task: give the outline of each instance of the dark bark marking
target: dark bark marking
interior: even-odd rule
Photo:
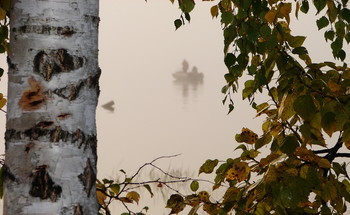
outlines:
[[[86,166],[83,173],[81,173],[78,177],[82,183],[86,192],[88,197],[90,196],[91,190],[94,185],[95,185],[96,181],[96,175],[91,165],[90,159],[88,158],[86,162]]]
[[[30,88],[25,91],[24,91],[19,101],[19,106],[24,110],[31,111],[39,109],[45,104],[47,99],[44,93],[44,91],[42,87],[38,81],[37,81],[32,77],[28,79],[29,87]]]
[[[57,127],[53,130],[51,130],[50,135],[50,141],[53,142],[59,142],[61,140],[65,142],[68,140],[69,132],[67,131],[62,130],[60,126],[55,126]]]
[[[70,101],[76,99],[79,93],[81,88],[82,88],[84,84],[85,83],[81,82],[77,85],[69,85],[63,88],[57,89],[56,88],[53,92],[57,95]]]
[[[97,27],[99,26],[100,18],[97,16],[85,15],[84,18],[85,16],[85,21],[88,22],[92,23],[93,24]]]
[[[28,153],[35,145],[35,143],[31,141],[32,142],[27,143],[25,147],[25,152]]]
[[[77,204],[74,209],[74,215],[83,215],[83,210],[81,205],[79,204]]]
[[[98,72],[96,75],[92,76],[90,76],[86,79],[81,81],[75,85],[69,85],[65,87],[57,89],[56,89],[52,92],[59,96],[70,101],[74,100],[78,97],[81,90],[84,86],[85,86],[91,89],[95,89],[98,96],[100,92],[99,85],[99,79],[101,72],[99,69]]]
[[[16,179],[14,175],[10,170],[8,166],[5,163],[2,168],[3,168],[2,179],[3,181],[8,180],[15,181]]]
[[[47,128],[51,127],[54,123],[53,121],[42,121],[38,122],[35,126],[37,128]]]
[[[79,129],[71,133],[62,129],[59,125],[54,128],[49,127],[47,128],[43,128],[35,127],[28,129],[24,131],[17,131],[14,129],[9,129],[5,131],[6,148],[8,143],[12,141],[24,140],[31,141],[35,140],[55,142],[63,141],[67,143],[71,143],[76,145],[79,148],[83,147],[84,151],[89,147],[97,160],[97,139],[95,135],[88,135],[83,132]]]
[[[11,57],[7,56],[7,62],[9,69],[18,70],[17,65],[12,63],[10,58]]]
[[[59,73],[64,72],[69,72],[73,71],[82,67],[84,63],[84,58],[69,54],[67,50],[65,49],[59,49],[57,50],[52,50],[49,52],[43,51],[43,50],[38,52],[38,53],[34,58],[34,72],[36,72],[42,75],[46,81],[47,81],[51,80],[52,76]]]
[[[65,114],[61,114],[56,117],[60,120],[63,120],[68,118],[71,117],[71,114],[67,113],[63,113]]]
[[[17,28],[16,27],[12,28],[12,31],[16,33],[23,34],[33,33],[34,34],[53,35],[61,35],[66,37],[70,37],[74,34],[76,33],[76,32],[73,27],[69,26],[60,26],[58,27],[46,25],[25,25]]]
[[[32,177],[33,177],[32,186],[29,192],[30,195],[34,197],[38,197],[41,199],[46,199],[50,198],[51,201],[54,202],[59,198],[62,191],[62,188],[54,183],[49,175],[46,170],[48,166],[46,165],[42,165],[35,168],[32,172],[31,178]]]

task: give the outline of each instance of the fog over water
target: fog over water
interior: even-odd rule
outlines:
[[[240,132],[242,127],[248,127],[261,134],[260,123],[262,119],[254,119],[254,112],[249,106],[247,101],[241,101],[241,94],[234,95],[236,108],[231,114],[227,115],[228,108],[221,103],[224,96],[220,91],[225,82],[223,75],[227,72],[224,63],[222,30],[218,19],[211,19],[210,8],[215,2],[199,2],[191,15],[191,24],[187,24],[176,31],[172,22],[181,15],[176,4],[173,5],[167,0],[132,0],[100,0],[100,36],[99,40],[100,54],[99,58],[102,75],[100,80],[101,92],[97,114],[98,138],[98,177],[116,178],[121,168],[131,175],[143,164],[159,156],[181,154],[175,158],[158,162],[163,168],[180,169],[197,175],[198,167],[208,158],[217,158],[223,160],[229,157],[237,156],[239,152],[233,152],[237,145],[234,141],[234,135]],[[189,72],[195,65],[204,76],[202,83],[179,82],[175,80],[172,74],[182,69],[183,59],[189,62]],[[320,41],[324,39],[322,35],[317,39],[305,43],[313,49],[309,52],[320,60],[331,60],[329,52],[320,54]],[[313,20],[298,25],[296,33],[312,35],[316,28],[311,28]],[[6,91],[6,77],[2,77],[0,84],[1,93]],[[0,113],[1,127],[5,132],[5,114]],[[111,111],[101,106],[111,101],[115,102]],[[1,57],[1,64],[6,68],[4,57]],[[115,209],[114,214],[121,214],[120,209]],[[164,204],[157,207],[163,208]],[[154,214],[164,214],[159,212]]]

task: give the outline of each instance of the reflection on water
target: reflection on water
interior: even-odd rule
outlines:
[[[189,64],[185,59],[182,63],[182,69],[172,74],[175,80],[174,79],[173,83],[176,87],[181,89],[182,93],[182,97],[184,98],[184,103],[187,103],[187,99],[190,95],[190,93],[193,93],[193,97],[196,97],[198,88],[202,86],[204,77],[203,73],[198,72],[198,70],[196,66],[193,67],[189,73],[188,69],[189,71]]]

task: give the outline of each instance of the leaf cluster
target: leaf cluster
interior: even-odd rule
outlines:
[[[260,135],[248,128],[243,128],[241,132],[235,136],[236,143],[242,143],[238,147],[242,152],[239,157],[225,161],[219,165],[218,160],[207,160],[200,168],[199,173],[215,174],[213,191],[224,185],[228,185],[221,199],[217,200],[211,199],[202,201],[195,191],[181,200],[176,198],[181,206],[170,204],[182,209],[189,205],[196,212],[200,207],[210,214],[344,214],[347,210],[346,202],[350,201],[349,177],[347,171],[347,164],[337,162],[337,158],[346,158],[350,156],[347,152],[350,148],[350,69],[346,62],[347,56],[346,51],[350,42],[350,11],[347,7],[348,1],[322,0],[313,1],[301,0],[292,1],[276,0],[217,0],[209,12],[213,18],[218,17],[223,28],[225,61],[228,71],[224,76],[227,83],[221,90],[225,95],[223,103],[229,102],[229,113],[235,108],[230,94],[238,92],[238,82],[242,76],[249,76],[242,89],[242,98],[249,100],[251,105],[256,111],[256,117],[264,117]],[[324,38],[335,58],[325,62],[314,62],[304,44],[306,37],[302,35],[295,35],[290,27],[292,11],[297,19],[300,13],[308,13],[313,6],[319,18],[315,18],[315,24],[319,30],[324,30]],[[258,104],[254,102],[257,94],[262,94],[268,97],[266,101]],[[185,200],[190,197],[200,199],[194,204]],[[269,149],[267,153],[262,153],[263,149]]]

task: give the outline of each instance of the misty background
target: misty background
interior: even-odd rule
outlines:
[[[180,169],[197,177],[198,168],[205,160],[217,158],[221,160],[239,155],[240,151],[233,152],[238,145],[234,140],[234,136],[244,127],[252,128],[259,136],[261,132],[260,123],[264,118],[254,118],[255,114],[247,101],[241,101],[241,93],[234,95],[235,110],[227,116],[228,108],[222,104],[223,95],[221,89],[225,83],[223,76],[226,72],[224,61],[222,29],[219,18],[213,20],[209,10],[216,2],[198,2],[195,9],[191,14],[192,21],[176,31],[173,23],[181,14],[177,4],[172,5],[168,0],[150,0],[146,3],[142,0],[100,0],[100,13],[99,60],[102,73],[100,81],[101,91],[97,113],[98,145],[98,177],[116,178],[121,177],[119,170],[124,169],[130,176],[143,164],[161,156],[182,154],[174,158],[161,161],[157,163],[165,169]],[[305,42],[312,58],[320,61],[333,59],[329,50],[324,44],[323,34],[318,32],[313,19],[306,19],[302,14],[298,14],[303,23],[295,24],[292,19],[292,34],[309,35],[314,37]],[[195,87],[174,82],[173,73],[182,69],[182,60],[187,60],[191,70],[194,65],[204,76],[203,82]],[[155,214],[165,214],[169,212],[162,201],[156,206],[149,205],[152,213],[153,207],[162,208]],[[0,82],[0,90],[6,95],[7,82],[5,73]],[[0,112],[0,128],[5,132],[5,114]],[[101,107],[114,100],[113,111]],[[1,56],[1,66],[6,69],[5,56]],[[119,214],[126,210],[117,209],[112,213]],[[144,205],[142,198],[149,195],[142,195],[140,205]],[[4,153],[4,143],[0,149]]]

